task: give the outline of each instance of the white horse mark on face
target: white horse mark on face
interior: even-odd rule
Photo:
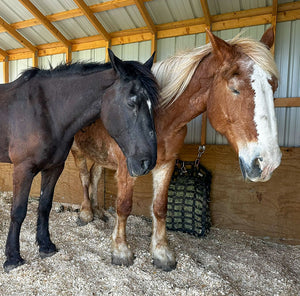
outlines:
[[[251,83],[254,94],[254,101],[255,105],[254,112],[254,120],[257,132],[257,142],[253,142],[242,145],[239,150],[240,161],[245,170],[244,172],[251,181],[265,181],[269,180],[273,171],[279,166],[281,159],[281,153],[278,144],[278,140],[277,125],[274,106],[272,86],[270,84],[271,76],[255,63],[253,66],[253,72],[251,75]],[[261,175],[257,176],[251,176],[250,168],[255,168],[261,172]]]
[[[150,113],[152,112],[152,105],[150,100],[148,99],[147,98],[147,103]]]

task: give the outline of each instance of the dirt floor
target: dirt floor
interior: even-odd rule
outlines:
[[[222,230],[213,228],[208,236],[204,238],[198,238],[182,233],[169,232],[170,245],[175,249],[178,262],[176,270],[169,272],[164,272],[156,269],[152,264],[149,249],[151,230],[151,220],[141,217],[130,216],[128,223],[128,239],[136,256],[134,265],[128,268],[111,265],[110,252],[110,238],[113,228],[115,217],[112,211],[106,212],[108,222],[96,219],[88,225],[79,227],[76,222],[78,217],[78,213],[75,206],[54,203],[50,218],[50,232],[59,252],[50,258],[40,259],[35,239],[37,200],[30,199],[27,216],[24,222],[21,233],[21,254],[26,261],[24,265],[6,274],[0,266],[0,295],[6,296],[17,295],[53,295],[57,296],[68,295],[84,296],[95,295],[229,295],[252,295],[269,296],[280,295],[284,296],[295,295],[300,295],[300,246],[293,246],[277,244],[252,237],[236,231]],[[11,193],[0,193],[0,257],[1,265],[5,260],[4,249],[9,223],[10,203]]]

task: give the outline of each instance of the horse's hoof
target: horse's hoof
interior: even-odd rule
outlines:
[[[6,260],[4,264],[3,263],[3,268],[6,273],[8,273],[13,269],[24,264],[25,262],[25,260],[20,257],[18,259],[10,260]]]
[[[134,255],[127,243],[122,243],[112,248],[112,252],[111,259],[112,264],[121,266],[125,266],[127,267],[133,265],[134,261]]]
[[[79,226],[83,226],[87,224],[92,221],[93,221],[94,217],[93,213],[90,211],[83,210],[82,212],[81,210],[78,218],[77,223]]]
[[[170,250],[168,246],[161,246],[153,249],[152,254],[153,264],[158,268],[163,270],[164,271],[171,271],[175,269],[177,265],[174,252],[171,250]]]
[[[134,257],[133,255],[130,257],[121,257],[113,256],[112,254],[111,262],[112,264],[120,266],[124,266],[128,267],[132,265],[133,265],[134,261]]]
[[[108,222],[109,218],[104,214],[104,210],[101,208],[95,208],[93,209],[94,213],[94,216],[97,217],[104,222]]]
[[[162,270],[167,272],[171,271],[175,269],[177,265],[177,262],[175,261],[166,262],[162,262],[161,260],[153,258],[153,265],[160,269],[162,269]]]
[[[42,259],[53,256],[55,254],[59,251],[58,250],[54,244],[49,245],[51,246],[45,247],[40,247],[39,252],[40,256]]]
[[[89,223],[82,221],[84,220],[79,219],[81,218],[79,216],[76,221],[76,224],[79,226],[84,226],[88,224]]]

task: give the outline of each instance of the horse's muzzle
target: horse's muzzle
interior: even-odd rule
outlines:
[[[240,156],[239,161],[241,171],[245,181],[250,180],[248,181],[257,182],[264,182],[268,181],[271,177],[272,176],[272,172],[277,168],[279,164],[269,164],[267,165],[263,164],[263,159],[262,157],[258,157],[252,160],[250,164],[247,164]]]
[[[147,174],[153,169],[156,163],[156,156],[154,160],[153,157],[145,157],[140,159],[133,157],[128,157],[127,160],[127,166],[129,174],[133,177],[136,177]]]

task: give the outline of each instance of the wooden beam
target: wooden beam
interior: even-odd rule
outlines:
[[[25,8],[38,19],[41,23],[43,25],[61,42],[63,43],[65,47],[67,47],[71,46],[71,44],[56,28],[37,8],[28,0],[19,0],[19,2],[23,4]]]
[[[2,49],[0,47],[0,55],[4,58],[8,57],[8,53]]]
[[[3,19],[0,16],[0,27],[1,27],[12,36],[20,43],[27,48],[32,52],[34,52],[38,49],[33,45],[19,33]]]
[[[207,0],[200,0],[204,16],[206,26],[207,25],[210,29],[211,23],[211,18],[208,6]]]
[[[207,0],[200,0],[204,16],[205,24],[207,29],[211,30],[211,18],[208,6]],[[207,123],[207,114],[205,111],[202,115],[201,128],[201,136],[200,143],[203,147],[206,143]],[[206,31],[206,43],[209,43],[210,40],[209,39],[208,33]]]
[[[66,63],[71,63],[72,61],[72,48],[73,47],[69,46],[66,51]]]
[[[274,41],[276,38],[276,30],[277,20],[278,4],[278,0],[273,0],[272,13],[272,19],[271,24],[273,29],[274,35]],[[271,51],[274,56],[275,53],[275,41],[271,48]]]
[[[113,0],[106,2],[102,3],[89,6],[89,7],[92,12],[92,13],[96,13],[113,9],[117,8],[124,7],[131,5],[135,5],[134,0]],[[76,9],[70,10],[57,13],[45,16],[50,22],[54,22],[68,19],[78,17],[84,15],[82,11],[78,8]],[[31,19],[14,23],[10,25],[12,25],[14,29],[21,29],[25,28],[42,24],[39,19],[33,18],[35,19]],[[145,2],[151,1],[153,0],[142,0]]]
[[[86,4],[83,0],[73,0],[77,5],[82,12],[89,20],[96,29],[101,36],[104,40],[108,41],[110,40],[110,36],[108,33],[98,20],[91,10]]]
[[[233,19],[270,14],[272,14],[272,6],[264,7],[229,13],[211,16],[211,22],[219,22]],[[292,20],[299,19],[300,0],[295,2],[292,2],[278,5],[278,22],[288,21]],[[123,7],[130,5],[134,5],[134,0],[114,0],[106,2],[89,6],[90,10],[94,13],[105,11],[116,8]],[[46,16],[49,21],[52,22],[78,17],[84,15],[80,9],[75,9]],[[33,26],[40,25],[41,23],[38,19],[34,18],[34,19],[27,20],[11,24],[12,27],[17,30]],[[202,22],[201,18],[197,18],[192,20],[188,20],[181,22],[169,23],[169,25],[174,24],[181,23],[181,28],[186,22],[185,26],[191,25],[191,21],[193,21],[195,25],[197,22],[201,24],[205,23],[204,16]],[[0,32],[4,32],[6,30],[0,27]],[[155,25],[158,30],[160,25]],[[145,2],[153,0],[142,0]]]
[[[143,18],[145,22],[147,27],[153,35],[154,34],[156,33],[156,28],[145,6],[143,2],[143,0],[135,0],[134,2]]]
[[[6,56],[4,61],[3,62],[3,79],[4,81],[2,82],[7,83],[9,82],[9,61],[8,56]]]
[[[275,107],[300,107],[300,97],[293,97],[289,98],[275,98],[275,103],[274,101]]]
[[[33,58],[32,56],[33,61],[32,66],[34,67],[38,67],[38,50],[36,50],[33,54]]]
[[[108,48],[112,47],[111,46],[111,42],[109,41],[106,42],[105,51],[105,62],[109,62],[110,60],[108,52]]]
[[[151,44],[151,54],[153,54],[153,52],[156,52],[155,56],[154,57],[154,61],[155,63],[157,59],[157,41],[156,34],[154,34],[152,35]]]
[[[206,27],[204,17],[200,18],[183,21],[173,22],[160,25],[156,25],[157,33],[157,39],[180,36],[192,34],[204,33]],[[268,8],[269,13],[262,16],[258,15],[251,21],[251,18],[245,17],[245,11],[234,13],[238,18],[234,20],[226,20],[229,14],[211,17],[212,21],[216,20],[216,23],[211,23],[213,24],[212,29],[217,29],[238,28],[242,22],[243,26],[256,25],[268,23],[271,23],[272,11]],[[133,29],[120,31],[111,33],[111,46],[115,45],[152,40],[153,36],[149,31],[147,27]],[[105,47],[107,43],[103,40],[99,40],[99,35],[86,37],[71,40],[72,46],[72,51],[77,51]],[[289,5],[279,5],[278,8],[277,22],[289,21],[291,20],[300,19],[300,0],[293,5],[289,3]],[[66,49],[57,42],[46,44],[36,46],[39,50],[39,56],[42,56],[54,54],[65,53]],[[31,53],[27,50],[23,48],[8,50],[9,60],[14,60],[28,58],[32,57]],[[254,13],[262,12],[266,13],[266,8],[254,9]],[[253,9],[246,11],[249,15],[253,15]],[[292,10],[283,10],[286,8],[291,9]],[[240,14],[244,17],[239,18]],[[0,61],[4,59],[0,57]]]

